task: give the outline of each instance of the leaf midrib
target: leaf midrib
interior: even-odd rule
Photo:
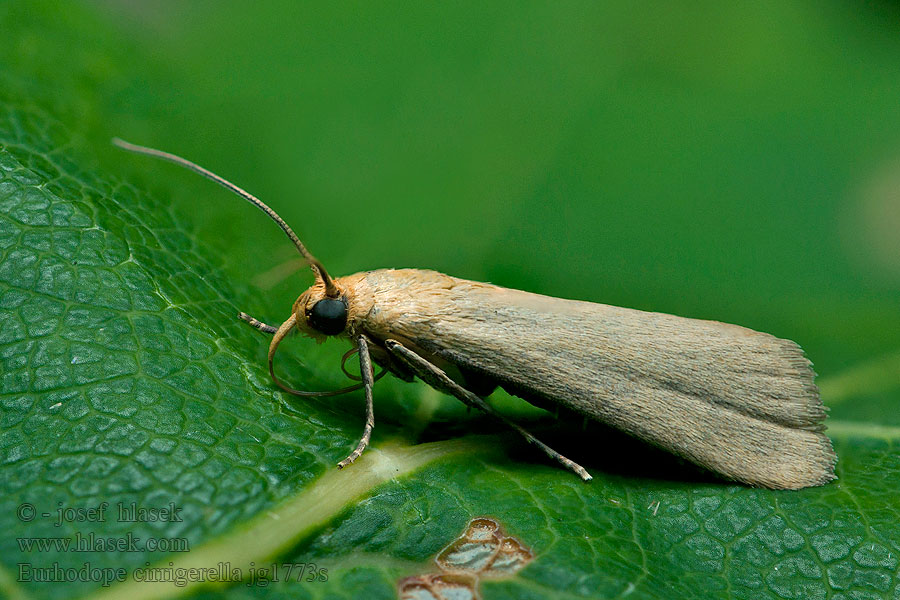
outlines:
[[[234,529],[191,550],[189,554],[170,560],[165,559],[156,565],[167,568],[199,569],[223,562],[247,572],[251,562],[259,563],[278,556],[321,528],[355,500],[387,481],[404,476],[434,461],[463,453],[476,453],[480,456],[496,451],[497,445],[491,443],[493,436],[471,436],[459,439],[408,446],[395,443],[382,443],[379,448],[371,448],[353,465],[345,471],[334,469],[326,473],[312,484],[274,508],[266,510]],[[228,586],[192,580],[182,587],[164,583],[143,583],[130,579],[86,596],[84,600],[152,600],[178,597],[205,586]],[[285,524],[299,524],[292,528]]]

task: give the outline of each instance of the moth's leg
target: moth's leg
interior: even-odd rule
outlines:
[[[544,453],[581,477],[584,481],[589,481],[593,478],[583,467],[563,456],[537,439],[531,434],[520,426],[514,423],[495,410],[480,397],[462,387],[447,376],[444,371],[396,341],[389,339],[385,341],[385,346],[419,377],[423,381],[438,390],[454,396],[466,404],[475,407],[496,418],[519,433],[530,443],[541,449]]]
[[[241,311],[238,316],[240,319],[248,323],[255,328],[265,333],[272,334],[276,333],[278,328],[273,326],[268,325]]]
[[[338,468],[343,468],[354,462],[362,453],[369,443],[374,424],[373,393],[374,378],[372,364],[367,341],[365,335],[360,335],[357,339],[357,343],[360,365],[360,372],[365,391],[366,405],[366,421],[364,431],[357,447],[350,455],[338,464]]]

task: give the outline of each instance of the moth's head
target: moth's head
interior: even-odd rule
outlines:
[[[270,375],[279,387],[293,394],[307,396],[333,395],[347,390],[341,390],[337,392],[309,392],[292,389],[279,380],[274,371],[274,356],[281,341],[295,329],[321,343],[329,337],[348,334],[350,310],[346,288],[329,279],[319,276],[316,283],[300,295],[293,305],[290,317],[275,331],[269,347],[268,358]]]
[[[336,286],[337,295],[328,296],[325,285],[320,280],[299,296],[292,309],[298,330],[320,341],[324,340],[328,336],[340,335],[345,332],[348,323],[349,305],[345,292]]]
[[[273,358],[279,344],[295,327],[320,341],[346,331],[348,320],[348,303],[346,294],[329,275],[325,268],[306,248],[287,223],[273,210],[257,198],[234,184],[195,163],[170,153],[114,139],[113,143],[125,150],[162,159],[178,164],[219,184],[260,209],[279,226],[313,270],[316,276],[316,284],[303,293],[294,304],[292,314],[274,333],[269,349],[269,370],[274,381],[285,390],[303,395],[303,393],[287,387],[278,380],[274,373]]]

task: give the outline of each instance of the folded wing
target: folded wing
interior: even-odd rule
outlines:
[[[544,404],[557,403],[622,430],[730,478],[753,485],[792,489],[822,484],[834,478],[835,456],[829,439],[823,434],[825,410],[820,400],[810,364],[796,343],[738,326],[584,302],[553,298],[418,270],[387,270],[368,273],[366,278],[373,291],[378,313],[371,316],[373,336],[399,338],[435,357],[497,382],[510,392]]]

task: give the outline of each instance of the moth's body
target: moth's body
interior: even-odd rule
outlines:
[[[202,167],[173,154],[114,140],[123,149],[172,161],[213,180],[261,209],[276,222],[311,266],[318,281],[296,300],[289,318],[276,328],[241,312],[239,317],[273,337],[268,352],[270,376],[284,390],[299,395],[332,395],[364,387],[366,396],[366,425],[357,448],[339,466],[347,466],[359,457],[369,442],[374,425],[372,360],[403,379],[418,377],[430,385],[496,417],[584,480],[592,479],[584,468],[564,457],[491,408],[482,398],[498,386],[544,408],[560,405],[666,449],[730,479],[764,487],[793,489],[826,483],[834,478],[835,455],[824,431],[825,408],[821,405],[809,363],[796,343],[734,325],[550,297],[452,277],[432,271],[413,269],[379,270],[333,279],[276,212],[247,192]],[[292,389],[276,378],[273,360],[280,341],[296,328],[314,337],[347,337],[355,344],[360,360],[361,384],[330,392],[309,392]]]
[[[829,439],[822,433],[825,415],[809,363],[796,343],[735,325],[545,296],[417,269],[382,269],[334,279],[348,303],[346,334],[351,340],[364,333],[373,343],[373,360],[401,376],[407,375],[384,347],[386,340],[395,340],[443,369],[461,385],[485,395],[497,385],[544,408],[559,404],[584,416],[611,425],[735,480],[766,487],[795,488],[825,483],[833,478],[834,456]],[[311,335],[320,335],[300,317],[325,295],[321,282],[301,295],[294,307],[299,329]]]

